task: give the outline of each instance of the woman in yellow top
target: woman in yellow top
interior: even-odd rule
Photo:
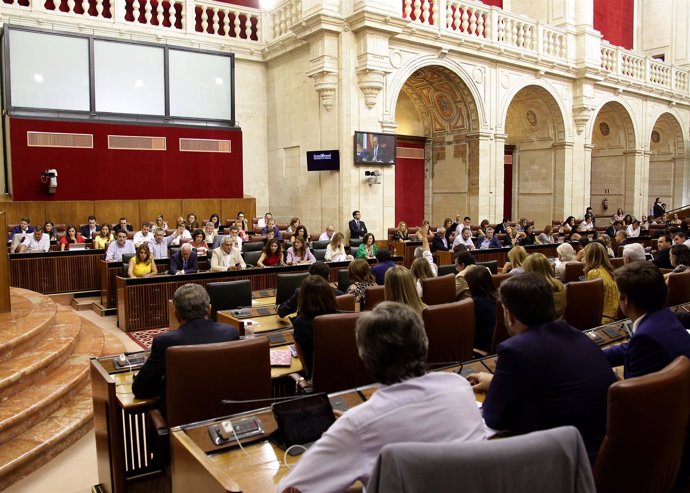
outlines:
[[[523,264],[524,272],[533,272],[544,278],[551,285],[554,300],[556,319],[563,319],[565,313],[566,303],[566,294],[565,287],[562,282],[554,277],[554,268],[545,255],[541,253],[533,253],[527,257]]]
[[[145,242],[136,249],[136,255],[130,259],[129,263],[128,272],[129,278],[140,277],[149,277],[157,274],[157,267],[149,249],[148,243]]]
[[[93,238],[93,249],[103,249],[107,248],[108,244],[114,240],[113,235],[110,230],[110,226],[107,224],[103,224],[100,229],[100,233]]]
[[[615,320],[618,311],[619,303],[619,292],[616,284],[613,278],[614,269],[609,260],[606,248],[600,243],[596,241],[586,245],[584,252],[584,272],[588,280],[600,278],[604,281],[604,302],[602,324],[609,323]]]

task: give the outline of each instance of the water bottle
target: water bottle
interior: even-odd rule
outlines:
[[[254,338],[255,335],[253,323],[252,321],[248,321],[244,322],[244,330],[245,334],[244,339],[249,339]]]

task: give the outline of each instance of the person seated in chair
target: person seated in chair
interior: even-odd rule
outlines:
[[[394,261],[391,258],[391,254],[390,250],[382,248],[378,250],[376,254],[376,258],[378,263],[372,268],[372,273],[378,285],[383,285],[386,271],[396,265]]]
[[[27,216],[20,219],[20,225],[14,226],[10,234],[9,239],[10,241],[14,238],[15,234],[23,234],[27,235],[34,232],[34,227],[30,225],[30,220]]]
[[[433,237],[432,241],[431,250],[435,252],[436,251],[450,251],[452,243],[449,242],[446,236],[446,228],[442,226],[439,226],[436,231]]]
[[[87,224],[83,225],[80,229],[80,233],[84,238],[88,239],[92,239],[98,235],[100,231],[100,227],[97,223],[96,216],[90,215],[87,219]]]
[[[116,234],[120,231],[131,232],[133,231],[133,228],[131,224],[128,224],[128,221],[126,217],[121,217],[119,220],[118,224],[114,225],[113,230]]]
[[[277,312],[280,317],[285,317],[296,312],[298,308],[298,304],[300,288],[297,288],[292,296],[285,301],[278,307]],[[309,266],[308,273],[313,276],[315,275],[320,276],[327,281],[329,281],[330,269],[326,263],[320,261],[316,261]],[[336,288],[333,288],[335,296],[339,296],[345,293]]]
[[[133,242],[127,239],[127,232],[121,229],[116,235],[116,241],[111,241],[106,251],[106,262],[121,262],[124,254],[135,254],[135,248]]]
[[[499,289],[506,327],[511,337],[499,345],[497,350],[498,358],[494,375],[483,372],[467,376],[475,390],[487,391],[482,409],[485,422],[490,428],[520,434],[562,426],[572,425],[579,429],[592,462],[606,433],[606,406],[609,386],[615,381],[615,375],[595,343],[587,336],[564,321],[554,321],[555,312],[552,288],[544,277],[532,272],[524,272],[503,282]]]
[[[181,250],[170,257],[170,262],[169,273],[172,275],[187,274],[197,273],[199,269],[197,253],[193,251],[193,246],[189,243],[184,243],[180,249]]]
[[[234,246],[232,236],[224,236],[220,246],[213,251],[210,270],[214,272],[220,272],[224,271],[246,269],[246,264],[241,254],[240,249]]]
[[[165,376],[166,372],[165,353],[168,347],[184,345],[193,345],[231,341],[240,339],[236,328],[228,325],[217,323],[209,319],[211,311],[210,298],[203,286],[189,283],[179,287],[173,295],[173,302],[176,320],[180,323],[180,328],[159,335],[153,338],[150,355],[143,366],[135,377],[132,386],[132,391],[136,398],[146,398],[161,395],[158,406],[164,413],[165,409]]]
[[[661,370],[680,354],[690,358],[690,336],[671,311],[665,307],[668,291],[664,278],[658,268],[649,262],[632,262],[621,267],[615,271],[614,278],[619,290],[619,302],[621,311],[633,322],[632,330],[633,334],[629,342],[604,349],[604,353],[613,367],[623,365],[625,378],[637,377]]]
[[[491,227],[487,227],[485,236],[478,239],[476,245],[477,249],[502,248],[503,246],[499,240],[495,235],[495,230]]]
[[[50,245],[50,240],[47,234],[44,234],[43,228],[41,225],[37,225],[31,234],[24,236],[21,242],[17,246],[14,253],[44,252],[48,252]]]
[[[380,451],[386,444],[404,442],[421,442],[480,441],[485,435],[480,414],[469,384],[456,374],[448,372],[426,372],[428,341],[421,316],[409,307],[396,302],[383,302],[361,316],[356,324],[356,342],[363,364],[382,386],[368,401],[345,412],[304,455],[276,488],[279,493],[320,491],[344,491],[357,479],[366,485]]]

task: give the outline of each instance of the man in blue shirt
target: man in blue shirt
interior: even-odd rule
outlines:
[[[383,285],[386,271],[396,265],[394,261],[391,260],[391,252],[387,249],[379,249],[376,254],[376,257],[378,262],[372,269],[372,273],[378,285]]]

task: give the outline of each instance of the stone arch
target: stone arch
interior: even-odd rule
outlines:
[[[668,111],[661,111],[652,121],[654,122],[648,136],[649,148],[649,167],[647,189],[647,203],[652,204],[656,197],[660,197],[663,203],[667,203],[667,211],[684,205],[683,200],[684,185],[686,181],[685,167],[685,141],[682,127],[677,117]]]
[[[637,140],[641,134],[636,121],[633,117],[634,113],[633,109],[627,100],[613,97],[610,97],[603,100],[599,106],[594,110],[590,125],[588,129],[589,142],[593,144],[593,140],[597,130],[596,127],[597,119],[606,107],[614,108],[620,118],[626,125],[625,130],[626,148],[631,150],[635,149],[639,149],[644,146]]]
[[[503,155],[508,154],[511,159],[504,159],[504,215],[509,216],[513,219],[524,217],[534,221],[539,229],[551,223],[552,219],[564,216],[565,196],[563,192],[565,185],[565,164],[570,147],[565,145],[567,133],[563,110],[556,96],[540,84],[528,84],[510,92],[512,96],[510,100],[505,100],[505,109],[501,110],[505,135],[506,150]]]

